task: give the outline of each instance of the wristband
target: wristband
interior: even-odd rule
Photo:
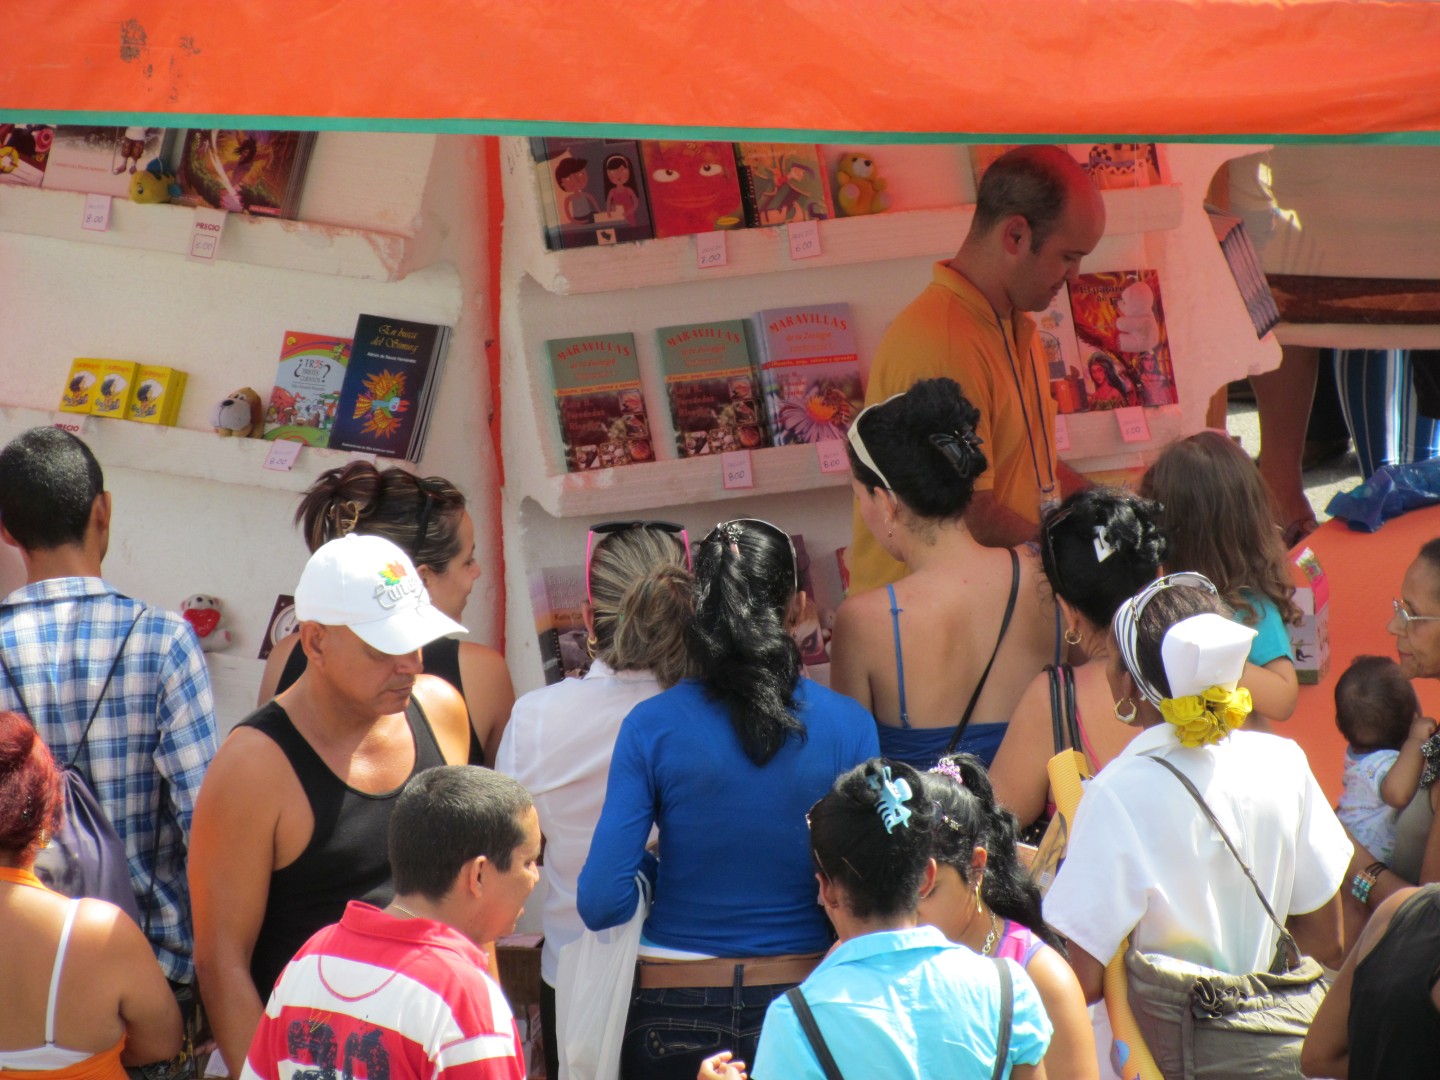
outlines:
[[[1376,861],[1354,875],[1350,888],[1351,894],[1363,905],[1367,906],[1371,892],[1378,879],[1380,873],[1389,868],[1382,862]]]

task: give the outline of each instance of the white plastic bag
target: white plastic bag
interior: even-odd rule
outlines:
[[[636,911],[628,922],[601,932],[584,931],[579,939],[564,946],[559,952],[557,978],[556,1003],[560,1080],[618,1080],[621,1045],[632,992],[642,926],[649,911],[648,883],[642,875],[635,876],[639,895]]]

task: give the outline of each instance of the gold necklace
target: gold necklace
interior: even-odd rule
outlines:
[[[990,928],[983,945],[982,951],[982,955],[987,957],[991,955],[996,945],[999,935],[1000,926],[996,915],[992,909],[989,913],[990,919]]]
[[[390,907],[398,911],[411,918],[419,918],[419,916],[398,903],[392,900]]]

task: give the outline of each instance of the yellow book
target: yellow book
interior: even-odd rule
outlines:
[[[128,412],[128,419],[143,423],[162,425],[173,425],[179,399],[183,393],[184,373],[172,368],[160,366],[140,365],[134,377],[135,388]]]
[[[93,415],[122,419],[128,417],[130,404],[133,398],[138,364],[133,361],[103,359],[99,361],[100,367],[99,383],[92,400],[91,411]]]
[[[90,413],[93,399],[100,381],[102,360],[87,358],[75,358],[67,376],[58,411],[70,413]]]

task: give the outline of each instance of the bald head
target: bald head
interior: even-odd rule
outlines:
[[[1038,250],[1055,230],[1072,203],[1084,203],[1083,209],[1093,214],[1097,209],[1103,226],[1103,202],[1087,174],[1066,150],[1050,145],[1028,145],[1015,148],[1000,157],[986,170],[979,188],[976,211],[971,228],[971,237],[985,236],[1008,218],[1018,215],[1028,221],[1033,249]]]

